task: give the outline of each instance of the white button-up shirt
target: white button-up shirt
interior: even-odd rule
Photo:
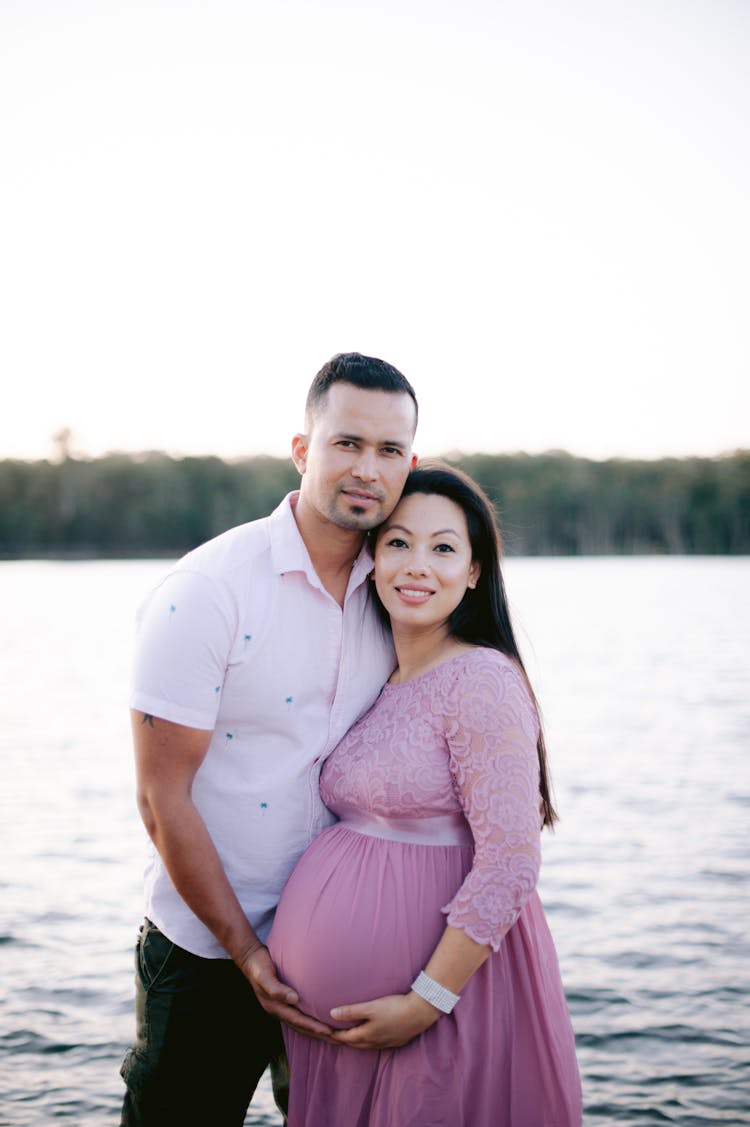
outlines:
[[[195,778],[192,794],[246,915],[262,939],[267,936],[282,887],[303,850],[334,819],[319,797],[319,776],[322,763],[350,726],[370,707],[396,664],[391,641],[376,615],[369,590],[370,552],[364,547],[352,569],[343,608],[322,588],[292,514],[297,494],[290,494],[269,517],[234,528],[187,554],[140,607],[131,707],[175,723],[213,731],[208,752]],[[153,845],[146,868],[145,914],[175,943],[203,957],[226,957],[224,949],[178,895]]]

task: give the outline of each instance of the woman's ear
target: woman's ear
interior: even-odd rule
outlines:
[[[481,572],[481,565],[479,561],[472,561],[469,573],[468,584],[467,584],[470,589],[475,589]]]

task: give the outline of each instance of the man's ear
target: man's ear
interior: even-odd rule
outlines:
[[[410,465],[410,471],[416,469],[418,461],[418,457],[414,452],[411,456]]]
[[[291,447],[292,455],[292,459],[299,473],[303,475],[306,469],[309,446],[308,436],[304,434],[299,433],[294,435]]]

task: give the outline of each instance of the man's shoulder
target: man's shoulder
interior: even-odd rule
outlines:
[[[269,527],[270,517],[266,516],[228,529],[190,551],[180,560],[178,566],[196,570],[216,571],[262,553],[268,547],[270,540]]]
[[[193,572],[215,580],[231,582],[233,575],[240,573],[246,575],[249,566],[263,566],[267,561],[270,567],[271,530],[279,511],[275,509],[274,513],[231,528],[206,541],[183,556],[175,566],[175,570]]]

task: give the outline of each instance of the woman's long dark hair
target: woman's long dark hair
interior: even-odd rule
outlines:
[[[458,469],[440,461],[432,461],[421,464],[408,475],[401,498],[416,494],[435,494],[449,499],[461,508],[466,518],[473,559],[482,566],[475,589],[468,589],[449,619],[449,629],[452,636],[470,644],[496,649],[513,659],[522,671],[538,713],[539,709],[521,658],[511,621],[501,567],[501,537],[493,505],[476,482]],[[540,778],[540,791],[543,813],[543,824],[550,827],[558,820],[552,801],[546,749],[540,718],[540,733],[537,744]],[[381,614],[388,620],[385,610],[377,598]]]

